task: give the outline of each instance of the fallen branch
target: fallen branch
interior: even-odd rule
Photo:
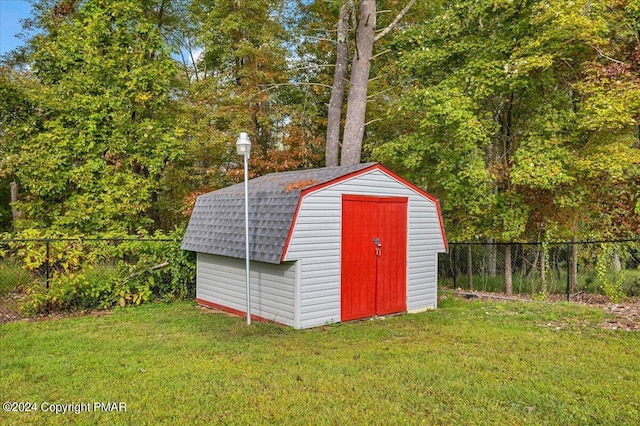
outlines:
[[[467,292],[463,292],[455,291],[454,295],[463,297],[467,299],[478,298],[487,298],[503,300],[514,301],[528,301],[530,300],[517,297],[503,296],[496,295],[483,293]]]
[[[160,264],[154,266],[149,269],[152,271],[153,271],[167,267],[170,263],[171,262],[167,261]],[[128,276],[127,279],[130,279],[137,276],[141,274],[146,271],[137,271]]]

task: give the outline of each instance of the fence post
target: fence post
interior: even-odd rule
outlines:
[[[571,248],[572,250],[571,244],[573,244],[569,242],[568,241],[566,251],[567,249],[566,260],[567,269],[566,271],[567,275],[566,290],[566,301],[569,302],[570,300],[570,293],[571,271]]]
[[[50,240],[51,239],[47,238],[45,239],[46,249],[45,269],[46,283],[46,289],[48,290],[50,286]]]
[[[469,244],[467,244],[467,257],[466,261],[467,265],[466,264],[467,278],[467,285],[469,290],[473,292],[473,265],[472,250],[472,246],[469,242]]]
[[[457,287],[457,245],[455,245],[452,252],[451,251],[450,263],[452,267],[453,277],[453,286],[454,292]]]

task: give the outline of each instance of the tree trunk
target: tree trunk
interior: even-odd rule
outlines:
[[[505,279],[506,295],[511,296],[513,291],[512,274],[512,261],[511,256],[512,250],[510,244],[505,244]]]
[[[24,214],[22,212],[17,210],[15,206],[15,204],[18,200],[18,185],[16,181],[12,181],[10,184],[10,197],[12,213],[12,217],[14,221],[21,218]]]
[[[341,165],[359,164],[365,127],[368,82],[374,43],[393,30],[417,0],[409,0],[406,5],[388,26],[376,36],[376,18],[377,8],[375,0],[359,0],[355,38],[355,50],[351,64],[351,73],[340,161]],[[337,155],[340,150],[339,137],[340,122],[344,89],[340,87],[340,82],[345,80],[346,75],[340,74],[343,70],[339,69],[340,60],[348,57],[348,52],[337,52],[336,67],[329,108],[327,135],[327,144],[325,154],[327,167],[337,162]],[[346,0],[341,9],[338,26],[338,39],[341,40],[341,29],[345,28],[348,35],[348,17],[355,15],[355,2],[351,0]],[[339,41],[337,48],[346,50],[347,46],[341,46]],[[344,70],[346,74],[346,65]]]
[[[496,277],[496,267],[497,259],[496,250],[496,246],[493,239],[489,239],[486,246],[486,251],[488,258],[488,275],[492,277]]]
[[[325,163],[328,168],[339,165],[340,138],[341,122],[345,88],[347,78],[349,54],[348,43],[349,19],[353,9],[353,2],[350,0],[345,2],[341,8],[337,26],[336,63],[334,73],[334,79],[332,87],[328,110],[327,131],[325,153]]]
[[[614,250],[612,253],[613,269],[618,272],[622,270],[622,264],[620,256],[618,252]]]
[[[515,245],[515,253],[516,263],[519,267],[519,272],[521,277],[525,277],[529,272],[528,267],[528,253],[526,253],[524,246],[520,245]]]
[[[557,286],[557,281],[560,277],[560,251],[557,247],[553,252],[553,255],[551,256],[550,263],[549,285],[549,293],[555,293]]]
[[[531,267],[527,272],[526,276],[529,277],[533,275],[536,271],[540,254],[541,249],[539,245],[535,245],[535,250],[533,255],[533,259],[531,262]],[[523,253],[525,252],[526,248],[527,247],[523,246]],[[523,259],[524,262],[527,259]]]
[[[536,244],[533,261],[531,263],[531,267],[526,276],[526,277],[531,284],[531,294],[535,296],[537,289],[535,272],[536,273],[538,269],[538,264],[540,256],[541,246]],[[523,251],[525,250],[525,246],[523,246]],[[525,277],[524,273],[522,277]]]
[[[344,132],[341,160],[341,165],[351,165],[360,163],[362,143],[364,133],[366,112],[367,92],[375,35],[376,19],[376,0],[360,0],[358,23],[356,33],[356,47],[352,64],[349,93],[348,92],[346,118]]]
[[[454,288],[457,288],[457,282],[456,278],[460,275],[460,258],[459,245],[455,245],[454,252]]]

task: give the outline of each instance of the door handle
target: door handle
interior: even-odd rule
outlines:
[[[378,237],[374,237],[373,240],[374,245],[375,243],[375,253],[377,257],[380,257],[381,255],[381,249],[382,245],[381,241]]]

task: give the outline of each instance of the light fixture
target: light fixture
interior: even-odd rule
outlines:
[[[244,170],[244,185],[245,207],[245,238],[246,280],[246,301],[247,323],[249,326],[251,323],[251,307],[250,284],[250,268],[249,245],[249,208],[248,185],[248,161],[251,148],[251,142],[247,133],[241,132],[236,142],[237,154],[243,156]]]
[[[249,158],[251,147],[251,142],[247,133],[241,132],[236,142],[237,154],[242,156],[246,155],[247,158]]]

